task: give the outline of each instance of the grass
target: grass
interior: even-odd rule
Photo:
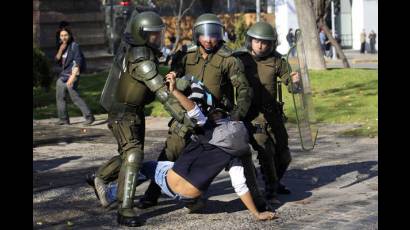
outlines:
[[[310,78],[313,90],[313,102],[317,121],[325,123],[355,123],[361,126],[358,128],[346,131],[342,134],[350,136],[367,136],[372,137],[377,136],[378,128],[378,77],[377,70],[347,69],[335,69],[323,71],[310,71]],[[289,93],[284,93],[285,108],[285,112],[289,118],[289,122],[295,122],[295,114],[291,97]],[[285,88],[282,92],[286,92]]]
[[[79,90],[81,96],[94,114],[106,113],[99,103],[101,92],[104,86],[108,73],[109,72],[101,72],[96,74],[90,74],[81,76],[80,81]],[[56,99],[55,92],[55,79],[50,88],[49,93],[40,88],[33,88],[33,119],[43,119],[57,117]],[[147,115],[158,116],[169,116],[166,111],[162,109],[162,106],[159,102],[155,101],[145,107],[145,112]],[[82,116],[81,112],[71,101],[68,104],[68,108],[69,116]],[[160,67],[160,71],[162,74],[166,73],[168,69],[165,67]]]
[[[352,136],[368,136],[372,137],[377,136],[378,128],[377,113],[378,115],[378,77],[377,70],[347,69],[335,69],[323,71],[310,71],[310,77],[313,90],[313,102],[317,121],[323,123],[355,123],[360,125],[359,127],[345,132],[342,134]],[[82,76],[80,84],[80,94],[95,114],[106,113],[99,104],[100,94],[105,82],[107,75],[107,71],[89,76]],[[33,88],[33,115],[34,119],[41,119],[53,117],[57,117],[57,112],[55,102],[55,89],[54,84],[49,93],[37,88]],[[289,122],[295,122],[295,115],[291,96],[284,87],[283,94],[285,105],[285,113],[289,118]],[[169,116],[167,112],[163,110],[162,106],[159,102],[156,101],[146,106],[145,111],[147,115],[156,116]],[[81,111],[70,102],[68,107],[70,116],[81,116]],[[163,74],[168,70],[164,67],[160,67],[160,72]]]

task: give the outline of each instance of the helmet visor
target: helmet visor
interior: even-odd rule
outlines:
[[[202,24],[195,27],[194,34],[196,41],[198,41],[199,37],[202,36],[203,36],[204,39],[214,39],[218,40],[218,41],[223,39],[223,28],[222,26],[217,24],[210,23],[208,24]]]
[[[164,45],[164,41],[165,27],[163,26],[161,27],[144,27],[143,30],[148,45],[159,50],[161,50]]]

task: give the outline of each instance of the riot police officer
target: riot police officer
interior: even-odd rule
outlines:
[[[155,98],[161,102],[165,108],[177,122],[183,124],[187,127],[193,127],[193,122],[187,117],[186,112],[176,100],[170,95],[164,82],[164,77],[159,74],[157,58],[162,44],[165,26],[158,14],[148,11],[134,14],[127,28],[124,40],[116,56],[101,97],[101,103],[108,112],[109,127],[117,141],[119,156],[114,157],[98,169],[94,182],[96,193],[104,206],[109,205],[104,202],[104,185],[118,177],[118,191],[117,196],[119,203],[119,207],[117,215],[117,222],[122,225],[131,226],[138,226],[143,224],[133,209],[133,201],[138,172],[143,159],[143,150],[145,126],[143,109],[145,105],[151,103]]]
[[[233,56],[233,51],[225,46],[223,40],[223,25],[219,19],[215,14],[204,14],[198,17],[193,27],[193,45],[187,46],[182,48],[175,57],[172,62],[170,75],[174,75],[178,77],[189,74],[194,76],[203,83],[217,101],[224,105],[229,112],[232,119],[239,120],[245,117],[251,103],[252,91],[244,74],[243,65],[240,60]],[[157,160],[166,160],[175,161],[189,140],[186,129],[183,126],[179,127],[175,122],[171,122],[170,128],[165,147]],[[264,209],[266,204],[257,187],[254,166],[251,157],[251,152],[242,158],[243,160],[248,187],[250,188],[256,204],[260,209]],[[160,195],[160,189],[155,183],[151,183],[137,207],[142,208],[147,208],[157,204],[157,200]],[[195,207],[190,210],[195,212]]]
[[[282,82],[289,86],[290,80],[296,83],[299,79],[299,75],[293,72],[289,75],[290,67],[281,54],[276,51],[277,43],[277,32],[271,25],[265,22],[257,22],[247,30],[246,37],[245,48],[234,53],[240,58],[244,64],[247,78],[254,91],[254,99],[245,120],[252,123],[253,127],[253,139],[251,142],[253,147],[258,153],[258,157],[265,184],[265,198],[275,202],[279,202],[276,198],[277,193],[286,194],[291,193],[280,181],[287,169],[291,161],[291,156],[288,145],[288,135],[284,124],[283,103],[277,101],[278,95],[281,91],[279,82]]]

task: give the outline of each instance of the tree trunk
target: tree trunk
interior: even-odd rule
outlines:
[[[346,57],[339,43],[334,39],[330,30],[324,22],[322,18],[319,23],[319,28],[322,28],[324,31],[331,44],[335,47],[336,51],[336,52],[342,60],[344,68],[350,68],[350,66]]]
[[[314,7],[315,11],[318,28],[322,28],[324,31],[330,42],[335,48],[337,53],[342,60],[344,68],[350,68],[350,66],[346,57],[340,45],[333,37],[330,30],[326,24],[325,19],[329,10],[331,6],[331,2],[330,1],[322,0],[312,0],[312,3]]]
[[[175,32],[176,32],[175,36],[176,38],[173,49],[171,52],[172,53],[174,53],[176,50],[180,39],[181,33],[180,25],[182,17],[182,12],[183,0],[180,0],[178,12],[178,15],[176,21],[176,28]]]
[[[297,12],[298,23],[301,30],[303,34],[303,41],[306,53],[307,64],[309,69],[322,70],[326,69],[325,61],[323,55],[320,45],[318,31],[317,29],[316,18],[314,14],[314,10],[311,2],[304,0],[295,0],[295,5]]]
[[[196,0],[191,0],[191,2],[189,6],[183,11],[182,10],[184,2],[183,0],[180,0],[179,8],[176,23],[176,36],[175,34],[176,40],[174,46],[171,52],[172,55],[177,49],[181,36],[181,21],[184,16],[192,7],[195,1]]]

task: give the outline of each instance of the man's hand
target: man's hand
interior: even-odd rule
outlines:
[[[293,83],[296,83],[300,81],[300,76],[299,72],[291,72],[290,75]]]
[[[259,220],[270,220],[279,218],[276,212],[272,212],[266,211],[265,212],[261,212],[256,215],[256,218]]]
[[[171,72],[166,75],[166,82],[168,82],[168,89],[170,93],[174,93],[173,92],[176,88],[176,76],[175,72]]]

